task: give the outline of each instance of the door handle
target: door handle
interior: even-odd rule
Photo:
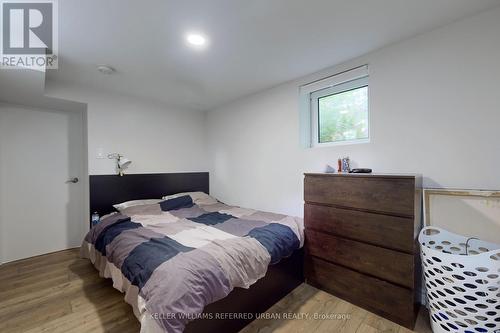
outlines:
[[[74,184],[79,182],[79,179],[77,177],[73,177],[75,178],[72,178],[65,182],[68,183],[74,183]]]

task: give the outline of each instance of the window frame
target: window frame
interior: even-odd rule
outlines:
[[[311,147],[315,148],[318,147],[339,146],[346,145],[370,143],[371,135],[370,103],[369,76],[359,78],[345,82],[326,88],[311,92],[309,102],[310,102],[311,122]],[[357,89],[367,87],[368,91],[367,110],[367,122],[368,137],[359,139],[327,142],[319,143],[319,99],[325,97],[353,90]]]

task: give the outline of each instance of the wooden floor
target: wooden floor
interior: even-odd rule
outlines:
[[[69,250],[28,259],[0,266],[0,332],[121,332],[139,332],[139,324],[132,312],[131,308],[123,299],[123,295],[113,288],[110,279],[101,279],[89,261],[78,258],[78,250]],[[356,332],[362,333],[381,332],[394,332],[403,333],[412,332],[391,322],[310,286],[303,284],[270,309],[266,314],[281,317],[281,319],[257,319],[240,333],[267,332]],[[424,333],[431,333],[426,315],[422,313],[418,320],[415,332]],[[334,316],[344,314],[344,320],[335,318],[319,320],[312,317],[316,314]],[[284,314],[295,313],[295,319],[285,319]]]
[[[424,333],[431,333],[427,311],[422,310],[419,315],[414,332],[374,314],[306,284],[302,284],[288,295],[268,310],[269,314],[284,314],[292,313],[301,316],[291,320],[287,318],[279,320],[267,319],[257,319],[239,333],[252,333],[257,332],[261,333],[312,332],[330,333],[334,332],[351,333],[375,333],[384,332],[407,333],[413,332]],[[327,316],[331,319],[318,320],[314,318],[314,314]]]

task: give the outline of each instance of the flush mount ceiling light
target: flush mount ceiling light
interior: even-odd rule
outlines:
[[[189,45],[198,48],[202,48],[207,45],[207,38],[201,34],[197,33],[190,33],[186,34],[186,40]]]
[[[100,73],[107,75],[109,75],[115,72],[115,69],[110,66],[106,65],[97,65],[97,68]]]

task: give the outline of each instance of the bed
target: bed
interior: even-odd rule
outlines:
[[[90,229],[81,247],[82,256],[91,260],[103,277],[112,279],[115,288],[125,293],[125,299],[133,308],[135,314],[141,323],[141,332],[236,332],[297,286],[303,281],[302,266],[303,224],[299,218],[227,205],[208,195],[208,173],[185,173],[179,174],[131,175],[125,177],[109,176],[90,176],[91,210],[104,214],[112,211],[111,204],[129,200],[163,198],[126,205],[102,219],[101,223]]]

